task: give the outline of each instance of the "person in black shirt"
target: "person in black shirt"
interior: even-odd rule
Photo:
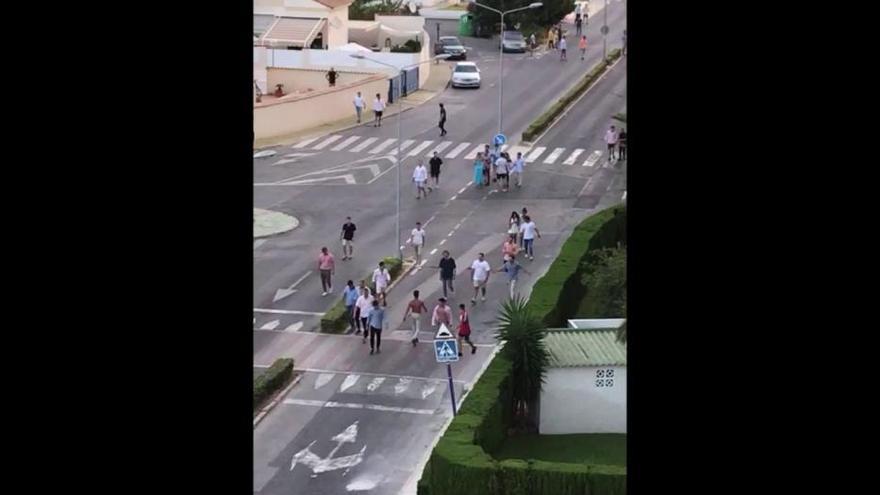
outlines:
[[[330,71],[326,74],[326,79],[328,80],[330,88],[331,87],[335,87],[336,81],[338,74],[335,70],[335,69],[331,67]]]
[[[346,221],[342,227],[341,236],[343,247],[343,256],[342,260],[352,259],[353,251],[353,237],[356,230],[355,224],[351,221],[351,217],[346,217]]]
[[[430,170],[430,177],[434,179],[435,186],[439,186],[440,167],[443,162],[439,156],[437,151],[434,151],[433,157],[429,160]]]
[[[439,127],[441,131],[440,137],[444,136],[448,133],[445,129],[445,124],[447,116],[446,115],[446,111],[443,103],[439,103],[440,111],[440,116]]]
[[[626,160],[626,149],[627,145],[626,141],[627,137],[625,129],[621,129],[618,135],[618,161]]]
[[[450,257],[450,252],[443,250],[442,257],[437,268],[440,268],[440,277],[442,284],[444,297],[447,297],[447,288],[454,296],[453,280],[455,275],[456,265],[454,259]]]
[[[581,37],[582,33],[582,19],[580,15],[581,14],[576,14],[576,18],[575,22],[576,28],[576,35]]]

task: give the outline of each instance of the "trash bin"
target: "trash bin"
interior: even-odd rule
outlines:
[[[463,14],[459,20],[459,36],[473,36],[473,14]]]

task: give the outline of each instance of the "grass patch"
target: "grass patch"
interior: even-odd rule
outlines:
[[[512,437],[505,440],[499,451],[493,456],[497,459],[533,459],[541,461],[626,467],[626,434],[567,434],[565,435],[533,435]]]
[[[613,116],[613,119],[615,119],[623,123],[626,123],[626,113],[618,113]]]

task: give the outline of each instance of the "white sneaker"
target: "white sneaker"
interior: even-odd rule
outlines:
[[[481,301],[485,302],[486,301],[486,297],[484,295],[481,299]]]
[[[322,292],[322,296],[326,296],[327,294],[327,292]]]

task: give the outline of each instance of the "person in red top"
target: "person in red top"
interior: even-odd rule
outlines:
[[[329,293],[332,293],[332,286],[331,277],[335,271],[335,260],[332,254],[330,254],[327,247],[322,247],[318,262],[318,269],[319,269],[323,292],[321,296],[325,296]]]
[[[460,310],[459,315],[458,342],[459,356],[463,356],[461,351],[462,347],[462,339],[470,345],[472,350],[471,354],[476,353],[476,346],[471,342],[470,337],[471,330],[469,324],[469,315],[465,304],[461,303],[459,306]]]

